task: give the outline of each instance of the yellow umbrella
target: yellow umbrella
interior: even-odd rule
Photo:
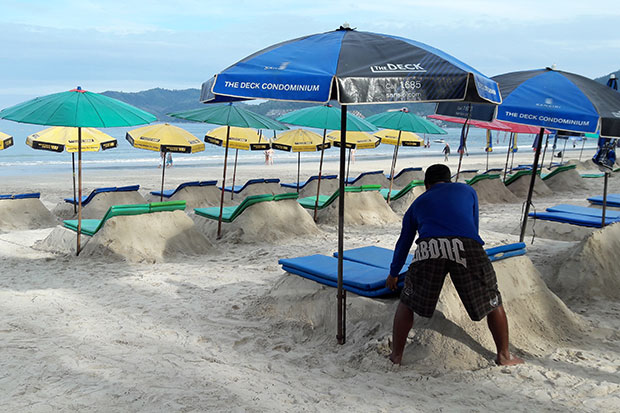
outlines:
[[[4,150],[13,145],[13,137],[4,133],[0,132],[0,150]]]
[[[61,152],[66,151],[72,154],[73,182],[73,191],[74,195],[73,199],[76,200],[75,165],[75,153],[79,151],[78,131],[78,127],[63,127],[58,126],[48,128],[34,134],[27,136],[26,144],[34,149],[56,152]],[[95,128],[81,128],[81,152],[87,151],[93,152],[110,149],[117,147],[117,140]],[[76,203],[74,203],[74,212],[76,212]]]
[[[302,129],[296,129],[294,130],[289,130],[282,133],[271,143],[272,148],[285,151],[298,153],[297,191],[299,192],[300,162],[300,156],[301,152],[312,152],[321,151],[330,147],[330,142],[323,144],[323,137],[316,133]]]
[[[400,131],[388,129],[384,129],[377,132],[373,135],[379,138],[382,144],[386,144],[402,146],[414,146],[418,147],[424,145],[424,140],[415,133],[406,131]],[[399,137],[399,131],[400,133],[400,140]]]
[[[205,136],[205,141],[218,146],[225,147],[228,143],[228,148],[235,149],[235,157],[232,184],[231,199],[234,199],[234,192],[238,154],[238,150],[267,150],[271,148],[269,140],[262,135],[262,131],[257,131],[251,128],[221,126],[208,132]],[[230,131],[227,140],[227,129],[230,128]]]
[[[375,149],[381,142],[379,138],[366,132],[356,131],[347,131],[345,145],[349,150],[349,155],[347,163],[347,168],[346,179],[348,179],[351,154],[352,149]],[[341,140],[340,131],[332,131],[327,135],[333,146],[340,147],[341,145]]]
[[[161,191],[160,200],[163,201],[164,183],[166,162],[165,157],[167,152],[186,153],[194,153],[204,151],[205,147],[204,143],[198,138],[189,132],[176,126],[166,123],[160,124],[149,125],[135,129],[126,133],[126,139],[134,147],[163,153]]]

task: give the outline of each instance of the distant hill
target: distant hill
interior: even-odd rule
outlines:
[[[101,94],[123,101],[153,114],[161,121],[180,121],[179,119],[171,118],[165,114],[169,113],[205,107],[199,102],[200,90],[196,89],[172,90],[156,88],[149,90],[131,93],[114,91],[106,91]],[[387,104],[365,105],[350,105],[349,110],[358,116],[365,117],[391,109],[406,107],[411,111],[419,115],[428,115],[434,113],[435,104],[422,103],[418,104]],[[288,112],[314,105],[309,103],[274,101],[265,101],[258,104],[237,103],[252,111],[272,118],[276,118]]]

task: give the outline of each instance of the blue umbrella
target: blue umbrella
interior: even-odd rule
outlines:
[[[349,28],[346,24],[334,31],[311,35],[287,41],[268,47],[245,58],[205,82],[202,86],[201,101],[206,102],[228,101],[243,99],[266,99],[326,103],[331,100],[337,100],[341,105],[341,140],[346,141],[347,119],[347,105],[379,103],[462,101],[497,104],[502,102],[497,84],[471,67],[446,53],[422,43],[396,36],[357,31]],[[338,221],[338,342],[342,344],[345,340],[344,310],[345,300],[342,284],[344,233],[344,195],[339,198]],[[340,193],[344,194],[345,183],[346,145],[340,147]]]

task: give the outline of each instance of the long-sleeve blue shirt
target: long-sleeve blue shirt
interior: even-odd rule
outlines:
[[[484,245],[483,241],[479,235],[479,219],[478,200],[476,192],[471,186],[461,183],[437,183],[416,199],[405,213],[403,220],[401,234],[396,244],[390,270],[391,276],[398,276],[405,262],[417,232],[420,239],[431,237],[458,236],[472,239]]]

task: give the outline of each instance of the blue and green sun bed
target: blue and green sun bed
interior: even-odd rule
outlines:
[[[329,196],[325,195],[319,195],[319,199],[317,209],[324,209],[330,205],[338,198],[339,194],[339,189],[338,189]],[[353,193],[355,192],[378,191],[381,189],[381,185],[364,185],[360,186],[351,186],[345,187],[345,192]],[[311,196],[298,199],[298,203],[303,207],[307,209],[314,209],[315,207],[317,196]]]
[[[551,172],[543,176],[542,175],[542,180],[547,180],[560,173],[563,172],[577,168],[576,167],[576,165],[561,165],[563,166],[558,166],[554,168]]]
[[[470,179],[465,181],[469,186],[473,185],[478,182],[485,180],[499,179],[501,175],[497,174],[488,174],[484,173],[486,174],[480,174],[475,176]]]
[[[600,209],[566,204],[561,204],[548,208],[543,212],[533,212],[528,215],[534,218],[542,220],[571,224],[579,226],[600,228],[602,223],[602,210]],[[606,226],[616,222],[620,222],[620,212],[616,211],[606,211],[605,219]]]
[[[109,192],[127,192],[138,191],[140,187],[139,185],[130,185],[132,186],[116,187],[107,187],[97,188],[92,191],[89,195],[82,196],[82,206],[86,206],[97,194]],[[70,198],[65,198],[64,201],[71,204],[76,205],[78,204],[77,199],[72,197]]]
[[[251,185],[263,183],[278,183],[281,181],[277,178],[267,178],[269,179],[261,178],[254,178],[256,179],[251,179],[242,185],[227,186],[223,189],[227,192],[234,192],[236,195]]]
[[[0,195],[0,200],[7,200],[26,199],[39,199],[40,197],[40,193],[25,193],[23,194],[4,194]]]
[[[107,220],[117,216],[125,216],[138,215],[159,212],[180,210],[184,210],[186,206],[186,201],[185,200],[175,201],[155,202],[147,204],[139,204],[117,205],[110,207],[102,219],[83,219],[81,223],[81,233],[86,235],[93,236],[102,228]],[[77,232],[78,228],[78,220],[65,220],[63,223],[65,227]]]
[[[193,181],[181,183],[177,188],[168,190],[160,191],[151,191],[150,194],[157,196],[162,196],[165,198],[169,198],[173,196],[184,188],[189,187],[199,187],[214,186],[217,184],[217,180],[210,180],[208,181]]]
[[[513,183],[518,179],[524,176],[531,176],[532,174],[532,168],[528,169],[517,170],[517,172],[509,176],[504,183],[507,186]],[[540,170],[538,170],[536,174],[540,175]],[[515,170],[517,169],[512,169]]]
[[[498,173],[503,172],[503,168],[491,168],[484,172],[484,174]]]
[[[620,208],[620,194],[612,193],[608,193],[606,201],[606,206],[617,208]],[[602,206],[603,204],[603,195],[599,196],[594,196],[586,199],[592,204]]]
[[[251,206],[262,202],[277,201],[292,199],[294,200],[298,198],[298,193],[283,193],[274,195],[270,194],[253,195],[245,198],[243,200],[239,205],[223,207],[222,210],[222,221],[229,223],[233,221],[244,211]],[[197,215],[214,220],[219,220],[220,210],[220,206],[215,207],[201,208],[194,209],[194,211]]]
[[[462,170],[459,172],[459,176],[460,175],[468,173],[478,173],[479,170],[477,169],[470,169],[468,170]],[[456,173],[452,175],[452,178],[455,178],[457,174]]]
[[[422,171],[422,168],[420,167],[408,167],[403,169],[394,176],[394,180],[396,180],[401,176],[406,173],[411,172],[418,172]],[[386,178],[390,180],[391,176],[390,174],[385,174]]]
[[[361,173],[360,175],[355,178],[347,178],[345,182],[349,185],[353,185],[354,184],[358,181],[367,176],[379,175],[383,175],[384,171],[382,170],[378,170],[380,171],[370,171]]]
[[[412,191],[414,187],[420,186],[424,186],[424,181],[420,180],[413,180],[408,184],[400,190],[392,189],[391,192],[388,188],[384,188],[380,189],[381,195],[387,200],[389,192],[390,196],[390,200],[395,201]]]
[[[300,182],[299,184],[299,188],[300,190],[310,183],[315,180],[318,180],[318,175],[314,175],[309,178],[304,182]],[[280,183],[281,186],[288,188],[297,189],[297,183],[295,182],[293,183]],[[337,179],[337,175],[322,175],[320,180],[326,180]]]
[[[394,251],[389,249],[373,246],[368,246],[344,251],[343,256],[343,289],[359,295],[369,297],[379,297],[393,295],[396,293],[388,289],[385,285]],[[328,286],[337,287],[338,271],[338,261],[336,252],[333,257],[319,254],[302,257],[278,260],[283,270]],[[487,249],[487,253],[493,262],[504,258],[526,254],[524,243],[517,243]],[[399,287],[403,287],[404,275],[413,259],[413,255],[409,254],[399,278]]]
[[[603,178],[605,175],[605,173],[601,173],[603,172],[599,173],[587,173],[581,174],[581,177],[584,178]]]

